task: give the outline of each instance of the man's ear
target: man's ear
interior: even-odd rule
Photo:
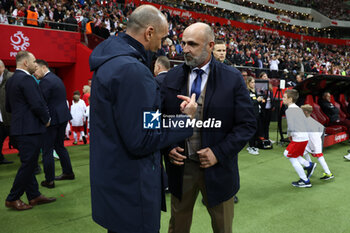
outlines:
[[[28,59],[24,59],[23,62],[23,66],[28,67]]]
[[[214,49],[215,42],[212,41],[208,43],[208,45],[211,51],[215,50]]]
[[[155,32],[154,27],[152,26],[148,26],[145,31],[145,39],[147,42],[150,41],[152,36]]]

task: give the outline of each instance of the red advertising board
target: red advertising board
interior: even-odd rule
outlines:
[[[324,143],[323,146],[326,147],[333,145],[337,143],[343,142],[349,140],[349,135],[345,132],[339,132],[341,133],[331,135],[327,135],[324,139]]]
[[[43,59],[50,63],[50,62],[58,64],[60,63],[65,64],[71,64],[76,62],[76,47],[77,43],[80,43],[80,34],[75,32],[70,32],[38,28],[19,26],[0,24],[0,31],[1,44],[0,49],[0,59],[14,65],[16,53],[22,50],[26,50],[32,52],[35,56],[37,58]]]
[[[263,30],[268,31],[279,34],[279,35],[284,36],[295,39],[311,41],[317,41],[321,43],[327,44],[346,45],[350,45],[350,40],[336,39],[332,39],[317,37],[307,36],[299,34],[283,31],[277,30],[256,25],[244,23],[236,21],[204,14],[199,13],[191,11],[184,10],[163,5],[156,4],[143,1],[139,1],[138,3],[145,4],[150,4],[156,7],[161,10],[164,9],[168,9],[171,15],[177,15],[181,17],[184,17],[198,19],[211,23],[215,23],[217,22],[223,25],[229,25],[247,30]],[[288,20],[284,18],[279,17],[279,20],[288,22]]]

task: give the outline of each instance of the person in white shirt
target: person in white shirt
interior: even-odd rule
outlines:
[[[8,19],[6,13],[4,9],[1,9],[0,14],[0,24],[9,24]]]
[[[286,90],[283,96],[283,104],[287,105],[286,116],[288,128],[288,133],[290,136],[290,142],[288,146],[284,152],[284,156],[288,158],[300,178],[297,182],[292,182],[292,186],[305,188],[312,187],[312,185],[309,179],[313,173],[314,170],[317,164],[310,162],[306,160],[302,157],[303,155],[309,139],[307,131],[307,125],[306,118],[302,111],[295,103],[299,96],[298,91],[294,89]],[[303,167],[307,170],[307,174],[305,174]]]
[[[313,110],[312,106],[308,104],[304,105],[302,105],[301,108],[303,111],[306,117],[308,130],[308,134],[309,140],[304,153],[304,157],[310,162],[311,162],[310,154],[318,159],[318,161],[321,165],[324,171],[323,176],[319,179],[324,180],[328,180],[334,178],[334,176],[331,172],[326,162],[322,152],[323,142],[322,144],[322,139],[324,132],[324,126],[311,117],[310,116]]]
[[[269,62],[270,66],[271,76],[273,78],[278,78],[278,74],[279,64],[280,63],[278,59],[275,55],[272,55],[272,59]]]
[[[87,141],[84,132],[84,115],[86,111],[86,106],[84,101],[80,99],[80,95],[79,91],[75,91],[73,97],[73,101],[71,107],[71,112],[72,118],[71,123],[71,127],[73,134],[74,140],[73,144],[77,146],[78,141],[77,134],[80,133],[80,136],[84,142],[85,145]]]

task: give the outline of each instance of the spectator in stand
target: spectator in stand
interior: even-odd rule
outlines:
[[[260,75],[264,66],[261,54],[259,53],[256,58],[255,63],[254,61],[254,65],[256,68],[255,73],[256,77],[260,77]]]
[[[0,24],[9,24],[8,19],[6,14],[5,9],[2,8],[0,11]]]
[[[64,17],[65,13],[62,8],[61,4],[57,4],[57,8],[54,9],[53,16],[53,20],[58,23],[54,24],[52,24],[52,28],[55,29],[64,29],[63,25],[59,23],[63,23],[64,21]]]
[[[173,59],[177,57],[178,56],[175,45],[173,43],[170,47],[170,50],[168,56],[170,59]]]
[[[73,10],[69,15],[69,17],[64,20],[64,23],[68,24],[64,26],[67,31],[72,31],[76,32],[78,28],[78,23],[74,15],[74,14]]]
[[[88,85],[84,85],[83,88],[83,95],[82,100],[85,102],[86,106],[89,106],[89,101],[88,101],[90,97],[90,95],[91,87]]]
[[[96,34],[105,39],[106,39],[110,36],[110,32],[109,31],[106,27],[106,25],[103,21],[99,26],[98,25],[96,29],[97,33]]]
[[[278,56],[274,55],[272,55],[272,57],[270,61],[269,60],[271,74],[271,78],[279,78],[278,75],[279,66],[280,62],[278,59],[279,55]]]

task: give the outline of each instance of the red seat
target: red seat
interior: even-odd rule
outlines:
[[[336,102],[333,95],[331,95],[331,102],[335,107],[339,109],[339,117],[341,121],[345,120],[347,116],[343,111],[342,112],[341,105],[337,102]]]
[[[339,97],[339,102],[341,106],[342,111],[346,114],[347,118],[349,118],[350,117],[350,113],[348,111],[348,107],[349,103],[346,99],[344,94],[340,94]]]
[[[331,126],[327,126],[325,129],[325,133],[328,134],[336,134],[342,132],[347,131],[346,127],[341,125],[335,125]]]
[[[305,100],[305,104],[308,104],[312,106],[313,107],[313,111],[311,115],[311,117],[312,117],[323,125],[327,125],[329,123],[329,119],[322,111],[319,105],[314,102],[313,97],[312,95],[307,95]]]

